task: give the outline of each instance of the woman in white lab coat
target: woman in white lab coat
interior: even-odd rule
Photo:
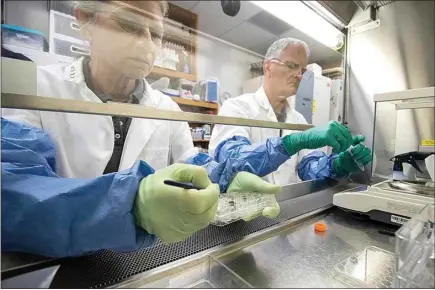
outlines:
[[[257,180],[255,176],[246,174],[237,176],[225,174],[226,164],[213,162],[205,155],[196,155],[188,124],[184,122],[159,121],[148,119],[134,119],[82,114],[2,109],[2,153],[2,250],[23,251],[50,256],[69,256],[102,249],[128,251],[151,245],[155,235],[166,242],[181,241],[213,220],[220,188],[210,183],[219,183],[221,191],[231,189],[276,193],[280,188]],[[129,1],[128,5],[122,1],[78,1],[74,11],[83,33],[90,40],[91,54],[68,65],[56,65],[37,68],[38,96],[93,102],[126,102],[158,109],[180,111],[179,106],[168,97],[150,87],[145,78],[152,70],[155,54],[162,42],[163,26],[162,18],[167,11],[166,1]],[[192,182],[205,190],[190,192],[163,184],[164,179]],[[263,212],[265,216],[276,216],[280,210],[278,206]],[[179,164],[167,165],[184,161],[207,168]]]

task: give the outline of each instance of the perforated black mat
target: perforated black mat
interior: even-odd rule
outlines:
[[[279,220],[275,220],[259,217],[248,223],[243,221],[239,221],[224,227],[210,226],[196,233],[183,242],[169,245],[165,245],[158,241],[154,246],[137,252],[121,254],[110,251],[101,251],[88,256],[68,259],[62,263],[50,287],[51,288],[104,288],[120,282],[127,278],[137,274],[214,247],[225,243],[237,241],[248,235],[267,228],[304,213],[308,210],[314,210],[330,203],[332,196],[324,195],[320,197],[317,193],[306,197],[299,198],[290,202],[281,203],[281,214]]]

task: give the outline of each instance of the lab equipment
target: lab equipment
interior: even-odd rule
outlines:
[[[213,102],[218,102],[219,87],[219,83],[218,79],[214,78],[209,78],[209,79],[197,81],[194,85],[192,90],[192,94],[195,95],[199,95],[200,99],[200,100],[204,101]]]
[[[134,206],[134,212],[136,223],[148,233],[153,234],[160,238],[164,243],[172,243],[184,240],[195,232],[207,226],[214,217],[218,206],[219,188],[217,184],[212,184],[208,177],[207,171],[201,167],[188,164],[176,163],[167,167],[145,177],[140,183]],[[165,184],[164,181],[169,179],[181,182],[191,183],[195,186],[204,189],[198,190],[190,190],[186,195],[183,188]]]
[[[2,36],[2,44],[17,46],[33,49],[41,51],[44,51],[44,35],[40,32],[36,30],[29,29],[18,26],[6,24],[1,24]]]
[[[265,208],[269,206],[275,206],[276,202],[275,196],[273,194],[238,192],[233,192],[229,193],[224,193],[219,196],[218,205],[215,217],[210,223],[219,226],[223,226],[245,218],[246,219],[260,215]],[[187,183],[178,182],[170,180],[165,180],[164,184],[185,189],[193,189],[200,190],[202,189]]]
[[[220,196],[218,206],[215,217],[210,223],[217,226],[223,226],[232,223],[241,219],[251,219],[249,218],[259,216],[266,207],[273,206],[277,203],[274,194],[252,193],[240,193],[234,192],[232,193],[225,193]]]
[[[90,41],[84,37],[80,30],[80,26],[75,17],[52,9],[50,10],[49,29],[49,52],[52,54],[73,58],[79,57],[90,54]]]
[[[39,50],[37,50],[30,48],[20,46],[3,44],[3,47],[13,52],[22,54],[32,60],[36,65],[40,66],[44,66],[56,64],[69,64],[73,62],[74,58],[50,53]],[[6,83],[4,80],[2,83]],[[2,77],[5,78],[4,74]],[[13,92],[18,92],[17,90]],[[27,78],[25,79],[30,81]]]
[[[315,63],[312,63],[307,65],[307,70],[309,70],[313,72],[314,74],[314,76],[322,76],[322,67],[319,65]]]
[[[207,124],[202,126],[203,128],[204,134],[203,138],[206,140],[209,140],[211,136],[211,125]]]
[[[168,69],[177,71],[178,69],[177,68],[180,61],[179,51],[185,51],[185,48],[181,45],[175,43],[169,42],[164,42],[162,46],[162,48],[156,56],[155,60],[154,61],[154,65]]]
[[[172,88],[179,91],[179,96],[183,98],[193,99],[192,93],[194,85],[194,82],[188,80],[182,79],[175,79],[177,80],[173,80],[171,83]]]
[[[394,277],[394,254],[374,246],[370,246],[358,252],[353,254],[338,264],[334,268],[334,278],[351,288],[390,288]]]
[[[432,181],[433,182],[435,182],[435,154],[434,154],[430,156],[428,156],[425,160],[425,164],[429,174]]]
[[[203,140],[204,138],[204,129],[201,127],[197,127],[195,128],[191,128],[191,133],[193,141],[194,140]]]
[[[413,152],[408,152],[397,155],[391,158],[392,159],[389,160],[394,162],[393,167],[393,180],[406,180],[408,179],[403,172],[403,163],[407,163],[409,164],[418,171],[422,173],[422,171],[419,167],[417,163],[417,161],[421,161],[425,159],[429,156],[435,154],[432,152],[425,152],[411,151]]]
[[[314,100],[315,89],[319,89],[323,86],[315,85],[315,80],[314,73],[308,69],[303,75],[295,96],[290,98],[291,106],[293,108],[298,112],[302,114],[305,119],[309,124],[313,123],[313,115],[320,110],[315,111],[315,107],[316,104]],[[322,90],[315,95],[319,96],[323,96],[322,92],[327,90]],[[324,123],[330,120],[328,118]]]
[[[331,121],[321,126],[312,128],[305,131],[286,135],[283,139],[284,147],[290,156],[303,149],[314,149],[321,148],[325,146],[329,146],[333,148],[333,152],[338,153],[346,150],[353,142],[351,133],[347,128],[335,121]]]
[[[419,212],[428,204],[434,204],[434,189],[433,184],[425,164],[424,159],[435,151],[433,146],[419,146],[421,140],[416,139],[424,133],[427,139],[434,139],[432,130],[426,130],[433,125],[433,109],[435,102],[435,91],[434,87],[379,94],[374,95],[375,107],[375,113],[373,141],[373,160],[377,161],[376,166],[372,163],[371,177],[382,178],[382,182],[377,181],[368,186],[362,187],[356,190],[352,190],[335,194],[333,198],[333,204],[343,209],[359,215],[363,215],[372,219],[395,225],[402,225]],[[413,126],[404,122],[411,114],[425,117],[424,123],[412,122]]]
[[[435,288],[435,281],[434,277],[435,269],[434,263],[435,239],[434,221],[435,213],[433,204],[427,204],[423,210],[412,218],[396,232],[395,257],[395,274],[393,282],[393,288]]]

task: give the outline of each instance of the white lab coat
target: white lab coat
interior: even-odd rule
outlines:
[[[3,117],[14,121],[23,122],[43,129],[54,141],[56,148],[56,171],[60,176],[72,178],[93,178],[102,174],[112,155],[114,144],[114,129],[111,116],[94,115],[8,109],[2,109]],[[186,122],[175,122],[147,119],[133,118],[126,139],[119,169],[122,170],[130,167],[138,160],[143,160],[156,170],[163,168],[175,162],[184,160],[198,152],[193,143],[189,127]],[[68,65],[54,65],[37,68],[37,93],[40,96],[102,103],[100,99],[86,86],[82,68],[83,58]],[[151,88],[145,80],[146,89],[139,105],[165,110],[181,111],[179,106],[167,96]]]
[[[255,93],[246,94],[226,100],[220,109],[218,115],[223,116],[234,117],[277,122],[276,116],[264,91],[263,85]],[[219,143],[226,139],[236,135],[245,137],[250,140],[251,144],[256,144],[265,142],[267,138],[280,136],[280,129],[250,127],[246,127],[225,125],[215,125],[210,139],[209,150],[210,154],[214,156],[215,150]],[[284,185],[301,181],[297,175],[296,169],[297,163],[308,151],[304,150],[294,155],[274,172],[264,177],[266,181],[279,185]],[[287,99],[286,112],[287,114],[286,123],[308,124],[304,117],[290,106],[290,98]],[[283,130],[282,137],[291,133],[294,131],[288,130]]]

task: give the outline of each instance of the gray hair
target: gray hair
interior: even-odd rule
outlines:
[[[269,47],[265,56],[265,60],[278,59],[280,58],[281,53],[283,49],[289,45],[302,45],[304,48],[306,52],[307,56],[307,59],[310,55],[310,50],[307,44],[303,41],[297,39],[291,38],[283,38],[273,42],[271,46]]]
[[[96,12],[100,11],[102,7],[106,6],[108,1],[106,0],[82,0],[78,1],[74,1],[73,3],[73,7],[77,8],[93,16]],[[168,3],[165,1],[155,1],[159,3],[159,8],[161,9],[162,15],[163,17],[167,16],[169,8]]]

